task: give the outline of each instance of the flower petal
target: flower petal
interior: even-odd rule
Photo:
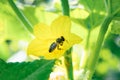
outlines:
[[[61,57],[65,52],[65,51],[71,47],[75,44],[79,43],[83,40],[80,37],[72,33],[70,33],[70,29],[71,23],[70,18],[66,16],[60,16],[60,17],[53,21],[53,24],[52,22],[51,27],[47,26],[47,25],[42,23],[35,25],[34,29],[34,33],[36,37],[29,45],[27,51],[28,55],[32,55],[40,57],[41,56],[42,56],[47,59],[53,59]],[[61,38],[62,35],[65,39],[65,42],[64,40],[62,45],[61,45],[55,41],[57,40],[55,39]],[[56,49],[51,52],[49,52],[49,49],[53,43],[56,45],[51,47],[55,48]]]
[[[44,39],[49,39],[53,37],[51,32],[50,27],[43,23],[40,23],[34,26],[34,34],[37,38]]]
[[[27,51],[28,55],[40,56],[44,56],[44,55],[49,53],[48,48],[49,50],[49,47],[50,43],[54,40],[40,40],[36,38],[36,39],[33,40],[29,45]]]
[[[53,42],[53,40],[40,40],[37,38],[33,40],[29,45],[27,51],[28,55],[32,55],[40,57],[41,56],[42,56],[46,59],[54,59],[58,58],[62,56],[66,50],[66,43],[62,46],[61,50],[58,50],[56,46],[56,49],[54,51],[50,53],[49,50],[50,46]]]
[[[51,29],[54,35],[55,34],[58,36],[62,36],[62,35],[70,33],[71,21],[69,17],[67,16],[60,16],[59,18],[55,19],[51,25]]]
[[[65,50],[60,50],[54,49],[56,50],[51,53],[47,54],[44,55],[45,59],[55,59],[59,58],[64,54]]]
[[[70,37],[68,39],[70,47],[71,47],[75,44],[76,44],[80,43],[83,39],[80,37],[72,33],[70,33]]]

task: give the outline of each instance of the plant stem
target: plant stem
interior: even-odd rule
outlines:
[[[70,16],[69,11],[70,11],[69,8],[68,0],[61,0],[62,9],[63,13],[63,15]]]
[[[67,69],[68,80],[74,80],[73,76],[73,72],[72,59],[72,53],[71,55],[72,48],[71,48],[67,51],[66,52],[64,58],[65,58],[64,63],[65,61],[65,65]]]
[[[83,63],[84,62],[83,68],[86,69],[88,62],[89,49],[90,40],[91,30],[92,29],[88,29],[87,38],[85,48],[86,53],[85,51],[84,56],[85,54],[84,59]]]
[[[67,69],[67,73],[68,77],[69,80],[74,80],[73,75],[73,71],[72,58],[72,53],[71,55],[72,48],[71,48],[67,51],[66,52],[64,57],[65,61],[64,59],[65,63],[65,65]],[[62,9],[63,13],[63,15],[70,16],[69,12],[70,14],[69,10],[70,11],[69,9],[69,5],[68,0],[61,0]]]
[[[111,0],[108,0],[108,15],[111,15],[112,11],[111,13]]]
[[[95,48],[93,52],[90,56],[90,59],[87,67],[89,71],[88,78],[88,80],[91,80],[93,74],[95,69],[95,67],[99,57],[99,53],[102,46],[103,41],[108,28],[110,23],[113,18],[113,16],[112,15],[108,15],[105,19],[101,26],[101,27],[97,40]]]
[[[85,49],[88,50],[89,48],[89,44],[91,32],[91,29],[88,30],[88,31],[86,44]]]
[[[25,26],[27,29],[28,31],[29,29],[29,32],[33,33],[33,29],[31,24],[21,11],[19,10],[13,1],[14,0],[8,0],[9,3],[11,7],[14,11],[18,17]]]
[[[87,36],[87,38],[85,48],[85,52],[83,58],[81,59],[82,63],[81,65],[80,63],[80,68],[86,69],[88,61],[89,49],[89,45],[91,32],[91,29],[86,30],[88,31]]]

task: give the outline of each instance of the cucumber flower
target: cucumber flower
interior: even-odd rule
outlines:
[[[67,16],[61,16],[59,17],[53,21],[51,25],[49,26],[43,23],[38,24],[34,26],[34,30],[35,40],[34,38],[28,46],[28,47],[27,51],[28,55],[32,55],[34,56],[41,57],[41,56],[45,58],[46,59],[56,59],[62,56],[65,52],[67,50],[75,44],[77,44],[81,42],[83,40],[80,37],[72,33],[71,32],[71,21],[69,17]]]

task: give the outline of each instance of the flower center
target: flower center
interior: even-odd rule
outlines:
[[[65,41],[65,38],[62,36],[58,38],[57,37],[56,42],[54,42],[50,45],[49,52],[53,52],[56,48],[59,50],[61,50],[60,46],[62,46],[64,41]]]

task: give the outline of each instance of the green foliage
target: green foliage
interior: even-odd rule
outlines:
[[[84,20],[84,21],[86,25],[87,29],[94,29],[94,28],[99,26],[103,20],[104,16],[105,15],[101,15],[98,13],[92,13],[87,17],[88,18]]]
[[[120,0],[79,0],[79,4],[84,6],[84,8],[83,9],[77,8],[70,11],[71,12],[70,16],[73,22],[77,23],[76,24],[72,24],[72,26],[71,30],[80,36],[83,36],[84,41],[86,41],[85,43],[88,48],[88,51],[86,48],[85,55],[93,55],[91,56],[93,57],[90,56],[91,62],[89,59],[86,63],[87,68],[93,73],[94,72],[93,68],[95,67],[96,62],[99,55],[100,49],[101,48],[104,37],[107,31],[108,25],[111,26],[111,30],[112,34],[109,34],[106,38],[104,44],[102,48],[101,53],[104,54],[104,59],[102,56],[103,63],[97,65],[98,73],[107,72],[107,70],[111,65],[116,66],[118,60],[113,60],[113,55],[117,56],[117,58],[120,58],[120,45],[119,41],[120,27]],[[1,0],[0,3],[0,42],[8,40],[11,40],[12,42],[9,47],[8,45],[2,43],[0,46],[0,58],[4,59],[5,60],[9,57],[11,52],[7,49],[13,49],[17,48],[16,50],[18,50],[19,49],[15,46],[14,48],[12,44],[18,44],[19,40],[31,40],[30,34],[25,30],[26,26],[22,25],[25,23],[21,23],[22,20],[20,21],[19,17],[17,16],[8,3],[8,0]],[[32,62],[12,63],[6,63],[6,62],[2,60],[0,60],[0,80],[48,80],[48,78],[54,64],[54,60],[36,60]],[[53,14],[52,12],[45,11],[45,6],[44,9],[42,4],[41,8],[39,5],[46,2],[47,3],[51,0],[34,0],[32,4],[28,6],[23,6],[26,4],[23,0],[19,0],[23,2],[22,8],[18,8],[23,12],[24,15],[33,26],[39,22],[43,22],[49,24],[51,23],[53,19],[55,19],[58,15],[62,13],[61,11],[61,7],[63,7],[64,13],[68,15],[69,13],[69,5],[66,5],[65,0],[60,0],[64,2],[64,4],[58,8],[54,7]],[[97,45],[91,43],[95,43],[96,39],[97,38],[98,38],[96,44]],[[59,6],[59,1],[58,3],[56,2],[55,4],[58,4],[57,7]],[[94,76],[97,77],[101,75],[99,74]],[[109,25],[111,21],[112,21],[112,25]],[[98,29],[101,28],[100,33]],[[102,78],[98,79],[95,80],[101,80]],[[71,69],[67,72],[69,72],[73,69]],[[95,49],[97,51],[92,51]],[[100,26],[97,29],[96,27]],[[91,65],[89,67],[88,63],[89,64]],[[16,1],[18,0],[14,0],[14,2]],[[106,64],[108,64],[107,66],[106,68]],[[99,36],[98,37],[98,33],[99,33]],[[85,58],[89,57],[87,56],[88,57],[83,57]],[[81,45],[84,46],[84,44]],[[108,56],[112,55],[111,56],[111,57]],[[109,58],[109,59],[106,58],[110,57]],[[69,74],[73,75],[70,73],[69,73]],[[92,76],[92,74],[89,75]],[[19,6],[21,5],[16,5]],[[107,20],[106,18],[107,15]],[[107,57],[106,55],[107,52]]]
[[[1,0],[0,2],[4,4],[8,2],[5,0]]]
[[[110,5],[111,13],[117,12],[116,13],[116,15],[119,15],[119,18],[120,16],[119,14],[120,14],[120,0],[110,0]]]
[[[0,17],[0,23],[4,24],[0,27],[3,27],[3,30],[4,34],[2,36],[6,37],[13,40],[17,39],[17,40],[21,39],[25,39],[30,38],[29,34],[28,33],[20,22],[19,20],[11,8],[8,4],[8,3],[3,4],[3,3],[0,2],[0,7],[1,5],[0,10],[0,15],[1,19]]]
[[[106,7],[108,11],[108,15],[109,14],[114,16],[113,20],[114,18],[115,22],[114,20],[111,26],[111,32],[114,34],[120,34],[120,22],[119,24],[120,18],[120,7],[119,3],[120,5],[120,0],[105,0],[106,4]]]
[[[8,59],[10,55],[9,53],[8,46],[4,44],[0,45],[0,58],[2,58],[4,60]]]
[[[32,4],[36,6],[38,6],[42,3],[46,3],[44,2],[48,3],[50,1],[48,0],[34,0]]]
[[[117,39],[119,42],[119,36],[115,34],[109,34],[106,39],[104,43],[104,47],[109,49],[112,53],[113,54],[119,58],[120,58],[120,46],[119,48],[120,44],[117,44]]]
[[[119,20],[120,20],[120,7],[119,3],[120,5],[120,0],[105,0],[106,4],[106,7],[108,11],[108,13],[114,15],[114,19]]]
[[[111,26],[111,32],[114,34],[120,34],[120,21],[114,21],[112,25]]]
[[[73,19],[76,23],[77,20],[78,23],[84,25],[82,26],[89,30],[90,28],[90,30],[95,28],[96,27],[100,25],[103,20],[105,16],[105,10],[104,1],[102,0],[97,1],[99,0],[95,1],[91,0],[80,0],[80,4],[84,5],[86,11],[88,11],[89,15],[86,19],[79,19],[81,18],[77,19],[73,18]]]
[[[105,42],[105,46],[110,49],[111,52],[118,57],[120,57],[120,53],[119,55],[120,51],[119,45],[116,44],[117,40],[116,42],[118,35],[116,34],[120,34],[120,22],[119,24],[120,20],[120,7],[119,3],[120,5],[120,0],[105,0],[106,4],[106,9],[107,7],[108,13],[109,15],[113,16],[113,20],[114,19],[112,24],[111,27],[111,32],[107,37]]]
[[[99,12],[100,11],[105,11],[105,7],[104,2],[103,0],[96,0],[98,1],[90,0],[79,0],[79,3],[83,5],[84,5],[85,9],[86,9],[90,12],[94,11],[94,10]]]
[[[24,7],[24,9],[20,9],[24,12],[23,13],[26,17],[31,23],[33,25],[34,25],[38,23],[38,19],[35,15],[36,11],[36,8],[31,6],[28,6]],[[31,14],[32,12],[32,16]]]
[[[4,62],[1,58],[0,61],[0,80],[48,80],[50,72],[52,71],[52,67],[53,67],[55,61],[53,60],[46,60],[40,59],[42,60],[36,60],[32,62],[28,62],[16,63],[8,63]]]

